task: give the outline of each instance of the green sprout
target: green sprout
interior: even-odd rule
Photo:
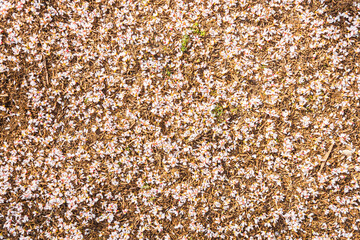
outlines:
[[[167,69],[166,70],[166,74],[169,76],[171,76],[172,73]]]
[[[223,113],[223,111],[224,111],[222,106],[221,105],[217,105],[212,111],[212,112],[216,117],[220,117]]]
[[[186,34],[182,39],[181,44],[181,51],[184,52],[187,50],[187,46],[190,39],[189,35]]]
[[[198,34],[202,37],[204,37],[206,35],[205,31],[201,30],[200,31],[199,24],[197,23],[195,23],[193,27],[189,28],[191,29],[193,33]]]
[[[192,33],[200,34],[199,25],[198,23],[195,23],[193,27],[191,27],[191,30],[194,32]]]
[[[198,28],[194,28],[192,29],[193,33],[200,34],[200,30]]]

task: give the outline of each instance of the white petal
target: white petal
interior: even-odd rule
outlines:
[[[347,156],[351,156],[352,155],[354,151],[347,150],[343,150],[342,153],[343,154]]]

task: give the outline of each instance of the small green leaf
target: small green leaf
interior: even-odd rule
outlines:
[[[223,111],[224,111],[222,106],[221,105],[217,105],[212,111],[212,112],[216,117],[220,117],[223,113]]]
[[[188,36],[187,34],[183,36],[181,43],[181,51],[184,52],[187,50],[187,46],[190,38],[189,35]]]
[[[197,34],[201,33],[200,32],[200,30],[196,28],[197,29],[193,29],[193,32]]]
[[[166,70],[166,74],[169,76],[171,76],[172,73],[167,69]]]

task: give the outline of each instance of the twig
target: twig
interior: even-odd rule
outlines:
[[[320,174],[326,162],[329,157],[332,150],[334,146],[334,143],[332,143],[332,145],[330,147],[323,160],[323,162],[320,168],[319,172]]]
[[[47,68],[46,58],[44,56],[44,65],[46,76],[46,80],[48,87],[49,85],[49,78]]]
[[[265,123],[263,123],[258,130],[259,132],[265,125]]]
[[[236,156],[245,157],[250,156],[248,154],[242,153],[243,154],[239,154]]]

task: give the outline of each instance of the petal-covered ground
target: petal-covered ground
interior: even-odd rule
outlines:
[[[359,108],[360,88],[360,5],[359,1],[273,0],[269,1],[225,0],[159,0],[88,1],[70,0],[31,1],[27,0],[0,0],[0,239],[281,239],[360,239],[360,187]]]

